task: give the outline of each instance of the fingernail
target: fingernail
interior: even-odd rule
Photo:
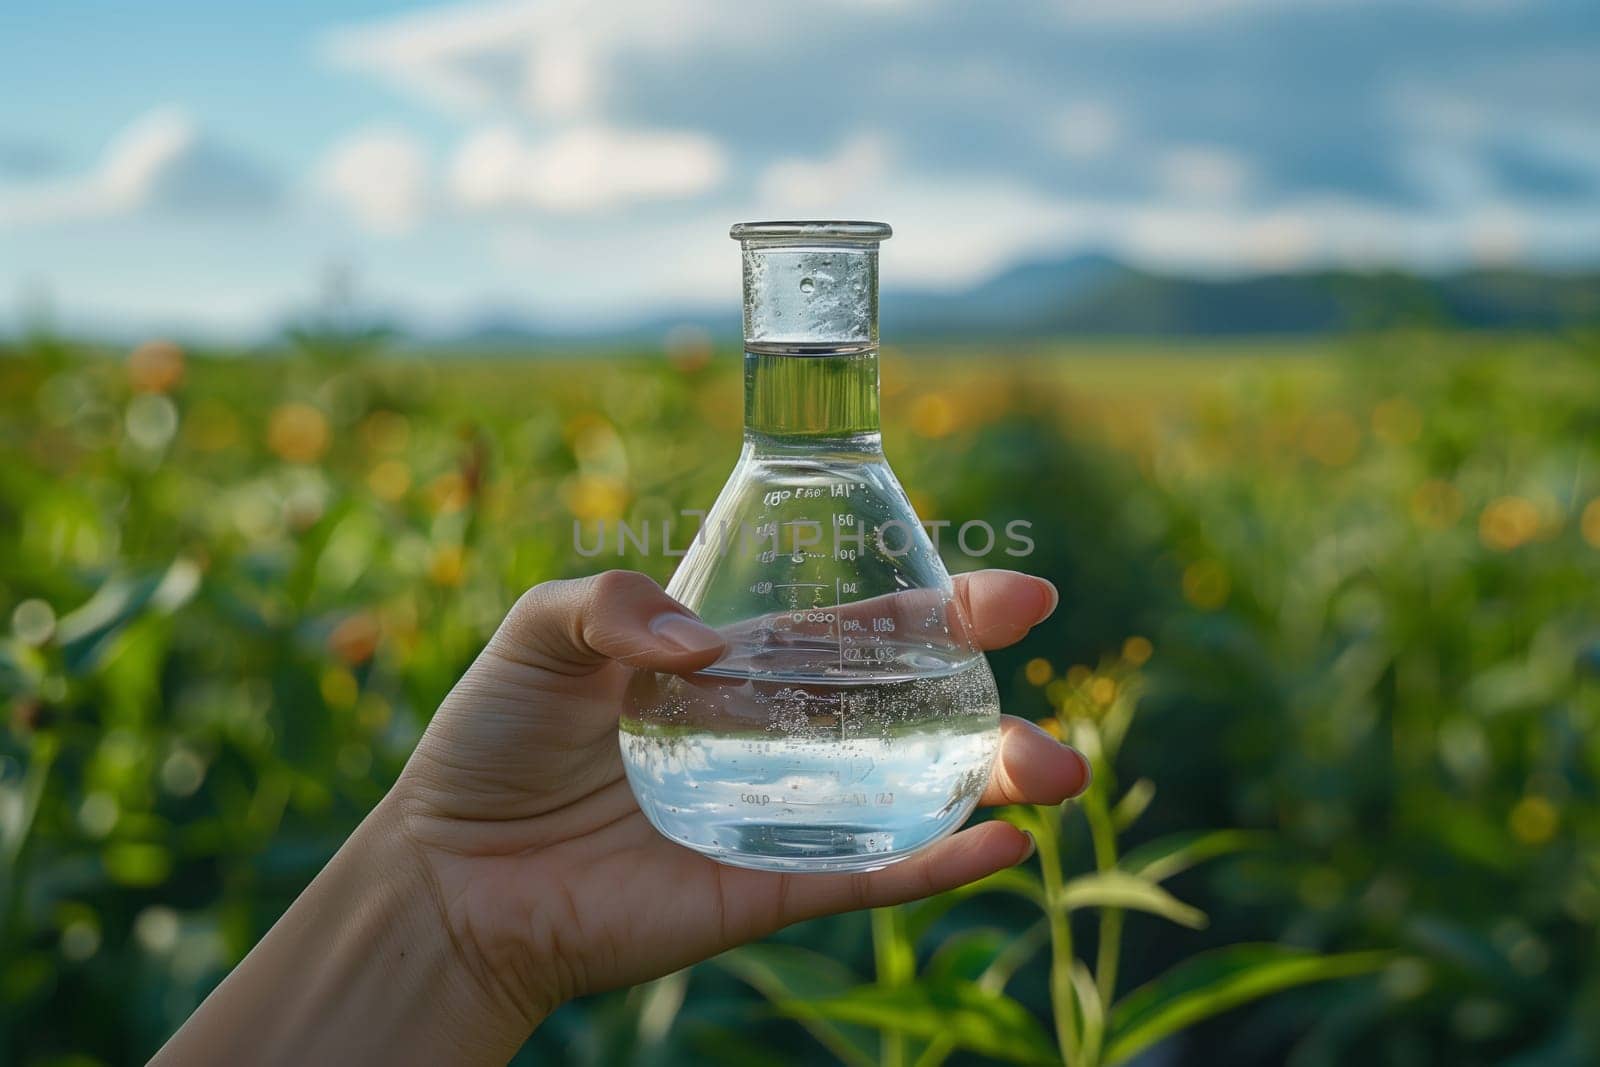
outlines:
[[[725,642],[715,630],[696,619],[679,613],[663,613],[651,621],[649,628],[653,634],[682,652],[702,652],[721,647]]]
[[[1060,597],[1059,592],[1052,582],[1041,578],[1047,591],[1047,605],[1044,609],[1039,621],[1043,621],[1051,616],[1059,604]]]
[[[1037,850],[1037,843],[1033,834],[1029,831],[1023,831],[1027,841],[1027,847],[1024,853],[1015,863],[1019,865],[1027,861],[1034,856]]]
[[[1072,799],[1082,795],[1092,786],[1094,774],[1092,762],[1082,753],[1063,742],[1064,746],[1079,760],[1083,768],[1083,784],[1079,789],[1066,799]]]

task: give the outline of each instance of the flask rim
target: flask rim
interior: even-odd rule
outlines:
[[[744,222],[733,225],[730,230],[730,237],[743,243],[782,244],[792,243],[854,245],[875,245],[892,236],[892,230],[888,223],[856,220],[777,220]]]

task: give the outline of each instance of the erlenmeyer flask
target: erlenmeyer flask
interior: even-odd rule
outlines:
[[[667,837],[728,864],[781,871],[867,870],[887,865],[953,831],[968,817],[987,781],[998,744],[999,706],[992,673],[973,642],[945,568],[885,458],[878,429],[877,245],[892,232],[884,223],[786,222],[736,225],[743,256],[746,419],[742,455],[668,586],[668,592],[728,638],[727,652],[711,669],[689,677],[642,673],[634,678],[621,724],[621,747],[630,783],[646,816]]]

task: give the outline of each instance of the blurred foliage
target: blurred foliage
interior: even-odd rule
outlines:
[[[938,1067],[960,1051],[1009,1063],[1115,1067],[1197,1023],[1268,995],[1305,984],[1369,973],[1389,958],[1380,950],[1329,955],[1280,944],[1236,944],[1190,958],[1125,996],[1118,997],[1124,918],[1130,912],[1151,915],[1193,929],[1206,926],[1206,914],[1174,896],[1162,883],[1204,862],[1262,845],[1265,835],[1229,830],[1169,834],[1121,856],[1118,842],[1144,815],[1157,790],[1148,778],[1119,791],[1114,775],[1116,758],[1133,720],[1139,666],[1153,651],[1148,640],[1137,637],[1125,642],[1120,660],[1092,672],[1082,668],[1056,685],[1056,714],[1040,724],[1084,753],[1093,764],[1094,780],[1081,797],[1056,807],[1016,807],[1000,814],[1034,838],[1039,869],[1011,868],[952,892],[905,907],[878,909],[872,917],[875,981],[865,984],[840,965],[803,947],[761,944],[728,952],[718,961],[768,996],[784,1014],[801,1022],[844,1063]],[[939,932],[940,919],[966,899],[995,894],[1011,895],[1042,914],[1021,932],[965,924]],[[1019,972],[1047,947],[1050,1035],[1026,1006],[1006,993]],[[1064,830],[1078,827],[1090,840],[1088,871],[1070,877]],[[1096,912],[1093,963],[1075,946],[1073,926],[1088,909]],[[1048,660],[1030,663],[1031,682],[1051,685]],[[862,1039],[864,1027],[880,1032],[876,1046]],[[825,973],[829,981],[820,989],[814,978]]]
[[[1234,841],[1205,834],[1265,831],[1270,843],[1156,880],[1211,921],[1195,931],[1131,909],[1107,938],[1105,897],[1039,933],[1037,908],[1009,892],[964,893],[926,910],[840,917],[787,931],[750,955],[567,1006],[540,1029],[524,1053],[530,1062],[828,1062],[840,1055],[756,992],[763,964],[804,999],[936,973],[977,981],[1000,957],[1016,961],[1003,993],[1052,1045],[1061,978],[1038,938],[1070,936],[1120,1034],[1154,1018],[1148,984],[1172,975],[1167,1002],[1243,967],[1294,966],[1303,954],[1395,949],[1378,977],[1308,986],[1245,1005],[1142,1053],[1151,1062],[1583,1063],[1600,1057],[1596,920],[1600,913],[1600,685],[1600,343],[1589,337],[1488,338],[1422,333],[1321,345],[885,353],[883,402],[890,458],[925,519],[1031,520],[1037,550],[1027,559],[962,557],[946,531],[951,567],[1021,566],[1059,582],[1063,606],[1032,639],[993,658],[1010,711],[1060,723],[1136,674],[1145,694],[1116,761],[1127,790],[1095,794],[1057,828],[1055,872],[1068,881],[1099,869],[1092,819],[1128,816],[1122,867],[1166,841]],[[628,549],[589,560],[574,550],[573,523],[666,521],[713,498],[736,457],[741,410],[737,359],[695,343],[635,352],[500,360],[387,352],[381,333],[313,329],[291,349],[243,358],[152,341],[130,352],[88,349],[41,335],[0,356],[0,691],[7,715],[0,770],[0,1062],[140,1063],[282,912],[397,773],[429,714],[524,586],[605,566],[633,566],[664,580],[674,560]],[[963,1038],[949,1059],[997,1054]],[[1118,943],[1109,979],[1101,940]]]

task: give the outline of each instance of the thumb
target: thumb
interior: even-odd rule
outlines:
[[[568,675],[587,675],[611,659],[635,667],[683,674],[711,665],[725,649],[725,639],[670,597],[649,577],[632,571],[609,571],[587,578],[545,582],[528,590],[516,603],[489,643],[488,652],[505,660]]]

